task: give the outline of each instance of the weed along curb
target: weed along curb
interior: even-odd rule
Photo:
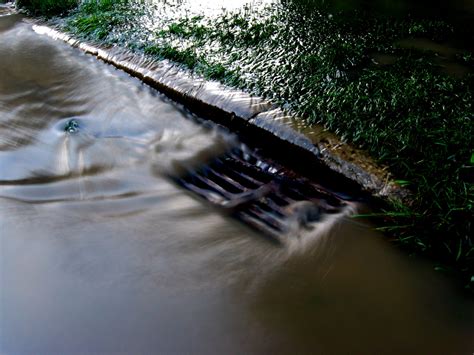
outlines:
[[[168,61],[164,60],[158,61],[115,47],[108,48],[80,41],[71,36],[39,23],[32,26],[36,33],[64,42],[124,71],[165,94],[172,99],[182,104],[195,113],[240,133],[246,139],[251,139],[270,148],[297,166],[304,162],[305,168],[323,165],[331,176],[383,200],[396,200],[406,203],[410,203],[410,195],[408,191],[395,183],[387,169],[379,166],[363,151],[356,149],[345,143],[335,135],[326,131],[321,127],[311,127],[310,131],[298,124],[302,119],[288,114],[271,103],[261,98],[252,96],[239,90],[231,89],[219,83],[197,77]]]

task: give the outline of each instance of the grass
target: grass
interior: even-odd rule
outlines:
[[[64,14],[74,8],[78,5],[78,0],[16,0],[16,7],[27,10],[31,14],[50,17],[56,15]]]
[[[382,163],[387,164],[400,182],[413,191],[414,201],[409,207],[394,200],[389,208],[371,217],[380,221],[381,230],[397,238],[398,242],[412,252],[430,257],[439,264],[438,269],[449,270],[462,275],[468,288],[474,288],[474,187],[472,175],[474,160],[474,54],[469,50],[455,49],[445,54],[438,45],[458,41],[458,28],[448,22],[430,19],[376,17],[356,12],[330,11],[322,5],[309,11],[306,5],[288,1],[256,11],[249,7],[215,17],[186,13],[166,13],[165,9],[123,1],[87,0],[65,22],[65,28],[87,39],[122,45],[158,58],[172,60],[202,75],[265,97],[305,119],[308,125],[319,123],[356,145],[364,148]],[[431,45],[420,48],[410,39],[427,40]],[[463,68],[463,75],[450,73],[450,67]],[[140,24],[152,23],[153,27]]]
[[[70,28],[74,28],[76,32],[79,32],[84,35],[99,40],[105,39],[115,27],[120,27],[125,25],[128,21],[127,14],[128,14],[127,1],[119,0],[87,0],[80,3],[79,10],[82,16],[77,16],[70,22]]]

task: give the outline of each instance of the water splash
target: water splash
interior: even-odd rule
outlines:
[[[357,213],[362,206],[355,202],[347,202],[345,206],[338,213],[321,215],[314,205],[305,203],[304,205],[300,204],[296,206],[288,206],[291,208],[297,207],[292,217],[288,220],[287,231],[287,237],[283,239],[288,257],[310,253],[319,249],[324,242],[329,242],[330,234],[341,224],[347,223],[350,217]]]

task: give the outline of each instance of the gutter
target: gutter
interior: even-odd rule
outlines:
[[[303,169],[307,173],[321,177],[321,167],[326,180],[338,184],[344,184],[351,192],[358,191],[355,195],[369,195],[386,202],[394,200],[410,204],[410,192],[397,184],[387,167],[380,166],[365,152],[346,143],[334,134],[327,131],[321,126],[305,127],[301,125],[304,119],[288,114],[267,100],[249,94],[239,90],[229,88],[217,82],[205,80],[166,60],[157,60],[116,47],[107,47],[87,43],[50,27],[34,22],[33,30],[39,34],[44,35],[56,40],[60,40],[126,72],[178,102],[196,114],[237,132],[244,138],[252,140],[258,144],[262,144],[292,165],[304,165]]]

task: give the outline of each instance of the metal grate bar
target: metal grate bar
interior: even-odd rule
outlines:
[[[296,221],[308,219],[312,223],[316,223],[322,218],[321,214],[338,213],[347,203],[340,196],[321,185],[297,174],[272,161],[261,157],[242,146],[240,149],[234,149],[221,157],[215,159],[205,166],[190,172],[176,180],[180,185],[198,195],[217,207],[227,211],[231,215],[268,236],[278,241],[287,236],[289,220]],[[310,207],[312,215],[292,217],[296,213],[305,213],[292,208],[300,203]]]

